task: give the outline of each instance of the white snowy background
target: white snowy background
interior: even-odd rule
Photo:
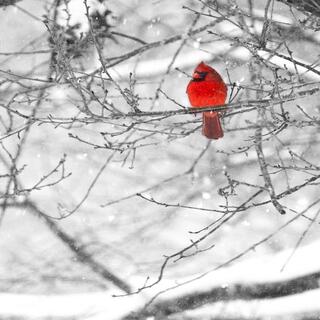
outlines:
[[[70,137],[70,133],[94,144],[104,144],[101,132],[116,130],[115,121],[70,126],[47,123],[32,126],[18,163],[26,166],[19,177],[25,188],[30,188],[55,166],[66,155],[65,170],[73,175],[54,186],[32,191],[30,197],[40,210],[55,218],[68,213],[78,206],[107,159],[113,155],[81,206],[67,218],[55,221],[61,229],[79,242],[98,261],[136,290],[150,277],[150,282],[156,280],[165,257],[188,246],[200,236],[194,233],[221,217],[219,213],[199,210],[195,208],[221,209],[227,203],[218,191],[229,184],[225,174],[249,184],[263,184],[254,147],[243,153],[236,150],[252,145],[254,131],[240,129],[256,122],[256,114],[245,114],[224,119],[225,138],[210,143],[201,135],[200,116],[183,115],[162,121],[159,131],[187,120],[186,128],[199,128],[187,136],[178,131],[170,137],[160,133],[145,141],[147,145],[136,149],[135,153],[115,153],[111,150],[95,148]],[[75,255],[31,208],[14,206],[8,208],[1,222],[0,237],[0,318],[34,319],[120,319],[131,311],[137,311],[157,293],[193,279],[199,279],[163,293],[159,298],[167,298],[235,283],[247,284],[288,279],[320,270],[318,223],[313,224],[290,261],[286,262],[297,242],[310,223],[308,219],[300,217],[278,232],[279,228],[319,198],[319,187],[315,184],[281,200],[281,204],[289,209],[286,215],[280,215],[271,204],[241,212],[204,241],[199,249],[204,251],[184,259],[169,263],[159,284],[138,294],[121,297],[112,297],[123,292],[101,277]],[[238,46],[231,46],[228,37],[241,37],[241,32],[232,23],[226,21],[207,29],[225,37],[210,42],[211,35],[205,32],[189,37],[167,75],[167,70],[183,39],[145,51],[110,68],[109,72],[122,88],[129,87],[129,73],[136,78],[135,92],[141,97],[139,109],[172,110],[179,108],[162,94],[155,100],[155,91],[161,81],[163,93],[185,107],[189,106],[185,91],[191,72],[200,61],[206,61],[219,71],[229,85],[234,82],[245,87],[251,85],[249,60],[253,57],[248,50]],[[16,75],[41,80],[46,76],[50,54],[47,30],[42,20],[50,1],[24,0],[0,10],[0,82],[9,77],[19,81]],[[111,1],[90,1],[90,7],[102,10],[105,5],[112,11],[109,21],[115,31],[129,34],[147,43],[161,41],[177,34],[187,35],[196,14],[182,6],[201,11],[201,2],[183,0]],[[320,313],[318,291],[312,290],[299,295],[255,302],[236,300],[227,303],[217,302],[196,310],[186,310],[178,319],[211,319],[215,317],[270,318],[302,311]],[[266,141],[264,152],[267,160],[276,163],[279,155],[286,164],[293,160],[289,148],[314,163],[319,164],[318,128],[290,127],[279,135],[283,144]],[[75,91],[61,84],[48,87],[38,117],[71,117],[77,114],[76,104],[81,102]],[[305,82],[319,83],[319,75],[261,49],[256,53],[286,72],[298,72]],[[315,44],[320,42],[320,33],[306,30],[304,34],[292,39],[291,46],[297,59],[308,66],[318,54],[304,43],[303,37],[313,37]],[[144,45],[133,40],[114,36],[116,41],[108,39],[103,51],[106,59],[122,55]],[[69,2],[70,24],[80,23],[79,37],[89,31],[84,4],[79,0]],[[292,13],[287,6],[275,1],[273,19],[286,27],[299,21],[299,12]],[[278,175],[273,178],[278,194],[286,189],[287,178],[291,187],[303,183],[307,177],[289,170],[289,177]],[[88,74],[101,66],[96,50],[91,45],[78,61]],[[299,104],[314,116],[319,118],[319,96],[299,99]],[[262,31],[266,1],[254,1],[254,14],[262,19],[250,27],[257,33]],[[241,186],[230,199],[230,205],[238,206],[254,192],[249,187]],[[125,111],[126,106],[117,89],[110,85],[107,99]],[[13,153],[19,141],[17,133],[7,138],[4,129],[0,134],[2,143]],[[252,250],[225,268],[214,269],[252,246]],[[293,102],[286,105],[291,117],[301,121],[301,115]],[[30,105],[27,99],[18,103],[17,109],[27,113]],[[5,91],[0,87],[0,102],[12,97],[14,93]],[[307,216],[313,218],[319,210],[319,204],[306,211]],[[160,203],[177,205],[167,206],[148,201],[136,195],[138,192]],[[203,15],[194,29],[213,20]],[[274,233],[273,237],[257,246],[252,245]],[[236,1],[244,11],[249,1]],[[59,22],[63,25],[66,18],[62,7]],[[34,54],[9,54],[8,53],[42,51]],[[16,129],[23,128],[24,122],[16,122]],[[192,172],[186,173],[200,156]],[[6,184],[0,180],[2,194]],[[0,175],[6,167],[0,163]],[[75,75],[81,77],[81,69]]]

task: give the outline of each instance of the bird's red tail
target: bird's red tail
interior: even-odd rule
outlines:
[[[211,139],[218,139],[223,137],[223,132],[220,121],[219,116],[217,112],[211,112],[204,112],[203,115],[203,121],[202,134],[208,138]]]

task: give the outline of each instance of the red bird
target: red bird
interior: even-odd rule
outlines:
[[[226,104],[225,103],[227,96],[227,87],[220,75],[214,69],[202,62],[201,62],[194,71],[192,80],[189,83],[187,87],[187,92],[190,103],[192,107],[209,107]],[[220,121],[218,112],[211,111],[207,112],[203,112],[203,121],[202,134],[210,139],[218,139],[223,137],[223,132]]]

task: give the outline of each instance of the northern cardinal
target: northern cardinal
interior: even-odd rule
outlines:
[[[217,105],[222,105],[225,103],[227,96],[227,87],[220,75],[211,67],[202,62],[201,62],[194,71],[192,80],[189,83],[187,87],[187,92],[190,103],[192,107],[209,107]],[[218,112],[211,111],[207,112],[203,112],[203,121],[202,134],[209,139],[218,139],[223,137],[223,132],[220,121]]]

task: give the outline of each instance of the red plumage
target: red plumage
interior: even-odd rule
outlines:
[[[225,104],[227,96],[227,87],[220,75],[212,68],[201,61],[194,71],[192,80],[189,83],[187,87],[187,92],[190,103],[192,107],[208,107]],[[218,139],[223,137],[223,133],[218,112],[210,111],[208,112],[203,112],[203,125],[202,132],[208,139]]]

